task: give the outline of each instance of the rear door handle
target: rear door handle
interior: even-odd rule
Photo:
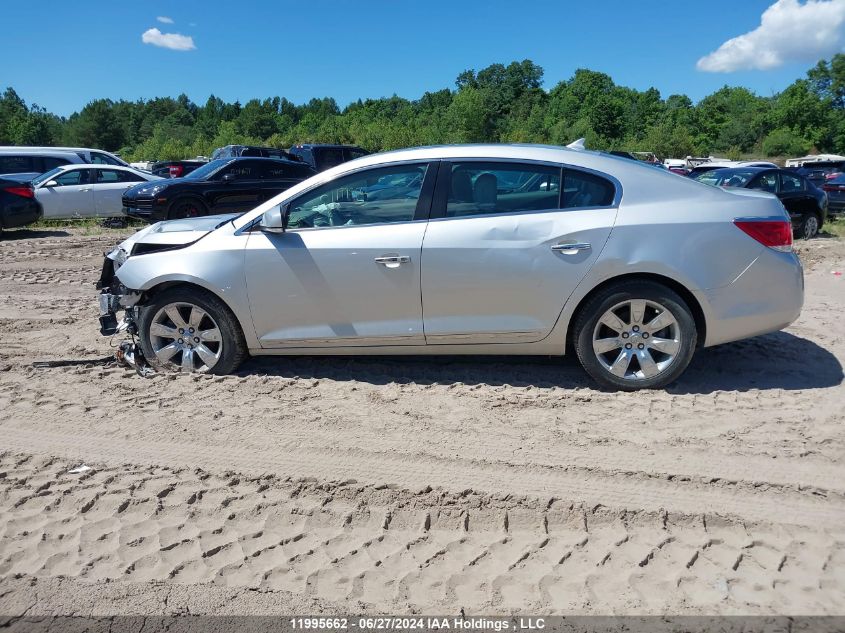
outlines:
[[[578,252],[591,249],[591,243],[568,243],[566,244],[556,244],[551,246],[551,250],[566,255],[573,255],[578,253]]]
[[[398,255],[396,256],[388,256],[376,257],[374,260],[376,263],[381,264],[389,268],[394,268],[399,266],[404,263],[410,263],[410,256]]]

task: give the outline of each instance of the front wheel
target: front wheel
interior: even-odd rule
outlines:
[[[697,332],[694,319],[688,306],[678,294],[661,284],[645,281],[614,283],[593,296],[580,312],[575,324],[574,339],[577,356],[587,373],[604,386],[626,391],[663,388],[678,378],[690,363],[697,341]]]
[[[142,351],[149,362],[159,369],[218,374],[227,374],[233,372],[248,354],[243,335],[236,318],[225,304],[213,295],[201,289],[189,287],[176,287],[157,294],[151,302],[140,309],[138,326]]]
[[[815,237],[819,234],[819,221],[818,216],[814,213],[806,213],[801,219],[798,229],[798,237],[805,239],[811,239]]]
[[[193,198],[182,198],[173,202],[168,213],[168,219],[181,219],[197,217],[208,215],[208,210],[202,202]]]

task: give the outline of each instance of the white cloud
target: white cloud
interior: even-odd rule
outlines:
[[[697,60],[697,70],[708,72],[732,72],[740,70],[765,70],[775,68],[789,62],[813,62],[842,51],[845,38],[842,27],[845,22],[845,0],[807,0],[803,3],[798,0],[778,0],[762,14],[760,26],[752,31],[726,41],[715,51]]]
[[[142,42],[148,44],[173,50],[185,51],[197,49],[192,37],[176,33],[163,33],[156,28],[150,28],[142,34]]]
[[[159,16],[155,19],[159,22],[165,24],[174,24],[174,20],[171,18],[167,16]]]

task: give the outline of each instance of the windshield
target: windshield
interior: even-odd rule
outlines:
[[[33,186],[37,186],[47,181],[60,174],[65,170],[57,167],[38,176],[32,180]]]
[[[707,184],[725,187],[745,187],[759,172],[755,170],[727,169],[721,169],[714,171],[706,172],[695,177],[695,180]]]
[[[231,162],[231,159],[216,159],[218,160],[213,160],[200,167],[183,177],[184,179],[203,180],[215,172],[222,167]]]

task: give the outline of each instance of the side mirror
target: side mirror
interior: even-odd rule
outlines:
[[[283,233],[286,231],[288,218],[286,205],[279,205],[271,208],[263,214],[259,227],[263,231],[273,233]]]
[[[48,180],[44,185],[44,187],[50,188],[57,187],[59,186],[57,181],[55,180]]]
[[[222,178],[222,182],[230,182],[234,181],[238,178],[235,174],[229,173],[224,175]]]

